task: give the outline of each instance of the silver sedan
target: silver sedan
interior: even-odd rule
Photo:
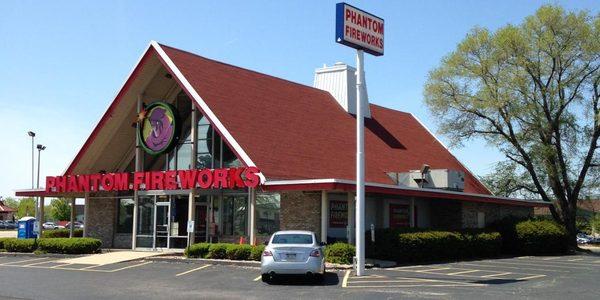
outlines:
[[[325,262],[322,244],[318,242],[313,232],[307,231],[279,231],[273,234],[262,255],[261,260],[261,265],[262,281],[269,282],[275,275],[282,274],[305,274],[309,276],[314,276],[317,280],[321,281],[325,273]]]

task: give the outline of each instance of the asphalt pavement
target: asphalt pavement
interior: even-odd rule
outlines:
[[[243,299],[361,299],[374,298],[483,299],[527,298],[532,299],[600,299],[600,290],[597,286],[600,275],[600,257],[591,255],[536,257],[524,257],[426,265],[416,265],[385,269],[369,269],[366,276],[356,277],[349,271],[333,271],[326,274],[324,282],[317,283],[310,279],[294,276],[281,278],[270,284],[262,283],[258,268],[194,263],[182,263],[141,260],[102,265],[66,264],[55,257],[12,256],[0,255],[0,298],[13,299]]]

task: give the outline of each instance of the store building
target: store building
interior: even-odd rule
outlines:
[[[193,242],[210,241],[261,242],[276,230],[303,229],[316,232],[322,241],[353,240],[355,173],[355,69],[341,63],[316,69],[314,87],[307,86],[204,58],[188,52],[151,42],[97,125],[62,176],[48,176],[45,189],[16,191],[17,196],[85,198],[85,235],[102,239],[104,247],[146,249],[177,249]],[[368,109],[365,125],[366,181],[366,225],[378,228],[411,227],[451,229],[481,227],[506,216],[530,216],[535,206],[546,206],[543,202],[496,197],[468,170],[411,114],[367,103]]]

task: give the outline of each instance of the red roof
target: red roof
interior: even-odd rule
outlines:
[[[220,121],[263,173],[268,180],[287,179],[311,179],[332,178],[353,180],[355,176],[355,117],[345,112],[329,93],[318,89],[212,60],[187,52],[166,46],[161,47]],[[365,140],[366,170],[366,182],[394,184],[385,172],[403,172],[420,168],[422,164],[428,164],[433,169],[451,169],[464,171],[466,175],[464,191],[468,193],[491,194],[413,115],[371,104],[372,119],[366,121]]]
[[[7,213],[16,212],[16,210],[10,207],[5,205],[3,201],[0,201],[0,213]]]

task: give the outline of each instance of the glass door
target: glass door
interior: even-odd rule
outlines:
[[[157,202],[155,212],[155,223],[154,248],[169,248],[169,237],[170,233],[169,230],[170,218],[169,211],[170,206],[168,202],[165,203]]]
[[[208,234],[207,229],[207,207],[206,203],[196,203],[195,207],[196,211],[195,213],[194,232],[195,235],[194,240],[196,243],[201,242],[206,242]]]

